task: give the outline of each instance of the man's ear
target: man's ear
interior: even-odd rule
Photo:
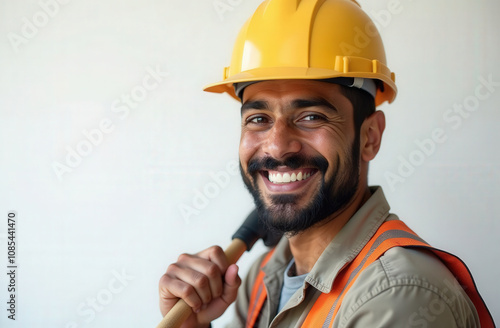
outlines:
[[[361,127],[360,133],[361,133],[360,139],[361,145],[360,144],[361,159],[366,162],[368,162],[375,158],[380,148],[381,144],[382,137],[385,127],[385,114],[381,111],[376,111],[365,119]]]

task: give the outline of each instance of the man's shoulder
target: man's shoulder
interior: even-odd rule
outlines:
[[[345,323],[368,311],[375,315],[379,314],[387,317],[388,322],[404,323],[409,327],[437,327],[445,322],[447,327],[474,327],[479,325],[477,314],[472,303],[453,275],[443,263],[431,252],[426,250],[398,247],[393,247],[363,271],[345,296],[343,301],[340,321]]]
[[[429,251],[421,249],[416,249],[401,247],[395,247],[390,249],[376,261],[366,268],[359,276],[357,280],[351,289],[355,290],[363,291],[374,296],[392,287],[403,286],[412,286],[422,288],[439,293],[457,289],[461,289],[453,275],[443,263],[434,255]]]

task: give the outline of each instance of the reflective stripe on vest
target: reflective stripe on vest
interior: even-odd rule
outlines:
[[[386,221],[380,226],[376,233],[364,247],[356,257],[341,270],[335,279],[330,293],[322,293],[315,302],[301,327],[315,327],[328,328],[332,327],[335,317],[339,310],[343,299],[362,271],[386,252],[393,247],[401,247],[422,248],[433,252],[447,267],[454,275],[473,303],[478,313],[482,328],[491,328],[495,327],[493,320],[476,287],[472,277],[467,267],[458,257],[443,251],[433,248],[419,237],[400,220]],[[264,273],[261,269],[254,286],[249,309],[248,318],[254,318],[247,321],[247,328],[253,328],[267,296],[263,281]],[[271,256],[268,255],[261,266],[262,268]],[[259,296],[257,303],[254,294]]]
[[[260,313],[267,296],[267,292],[263,280],[265,275],[262,269],[269,260],[274,252],[273,248],[264,258],[260,265],[261,269],[258,274],[255,281],[250,300],[249,307],[246,324],[247,328],[255,326]]]

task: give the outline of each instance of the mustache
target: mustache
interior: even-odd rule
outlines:
[[[325,173],[328,167],[328,162],[325,157],[320,156],[306,157],[302,155],[293,155],[281,161],[275,159],[271,157],[266,157],[249,160],[247,172],[253,177],[257,172],[264,170],[274,170],[281,166],[285,166],[291,168],[292,170],[301,168],[302,167],[308,167],[317,168],[320,172]]]

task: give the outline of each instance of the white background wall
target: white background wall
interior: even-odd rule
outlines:
[[[233,167],[236,163],[239,134],[239,104],[227,96],[202,93],[201,86],[220,79],[223,66],[228,65],[233,41],[240,26],[261,0],[156,1],[152,0],[100,1],[60,0],[24,1],[0,0],[0,264],[0,327],[155,327],[160,318],[157,302],[157,282],[167,266],[182,252],[194,252],[214,244],[227,245],[231,235],[253,205]],[[494,0],[375,0],[358,1],[379,25],[386,47],[390,68],[396,72],[400,92],[394,104],[381,107],[386,113],[388,124],[381,152],[371,166],[370,181],[383,186],[394,211],[430,243],[458,254],[469,266],[496,320],[500,322],[499,246],[499,155],[500,85],[499,2]],[[7,320],[7,216],[10,211],[17,211],[17,321]],[[431,137],[437,128],[446,138],[420,157],[418,144]],[[481,87],[480,100],[474,96],[482,78],[496,82],[487,89]],[[263,247],[241,259],[243,272]],[[148,75],[156,76],[146,93],[141,93],[143,81]],[[464,111],[464,119],[452,111],[463,105],[474,111]],[[180,208],[197,207],[198,214],[183,215]],[[413,170],[400,171],[405,160],[416,164]],[[230,313],[215,323],[216,328],[229,319]],[[92,146],[85,135],[86,131],[96,138]],[[204,203],[198,193],[210,195]],[[130,104],[123,100],[133,92]],[[59,165],[60,180],[53,168]],[[102,139],[95,132],[101,126]]]

